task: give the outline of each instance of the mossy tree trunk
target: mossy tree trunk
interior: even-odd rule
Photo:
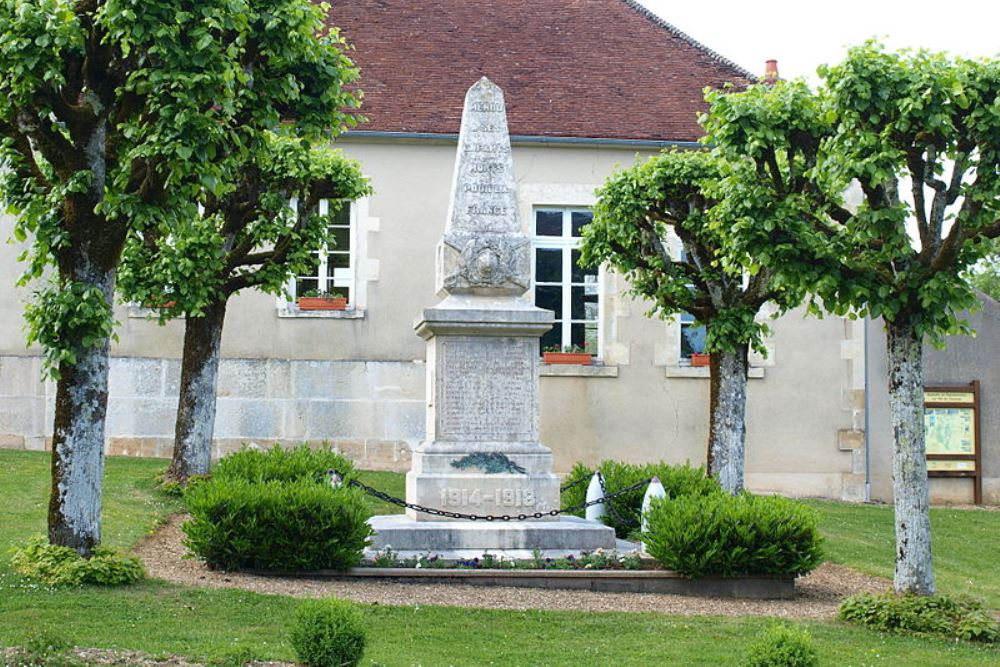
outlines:
[[[184,483],[193,475],[204,475],[209,473],[216,412],[216,399],[222,335],[228,298],[226,293],[222,298],[204,309],[204,315],[199,317],[187,317],[185,324],[185,334],[173,455],[166,476],[169,480]]]
[[[931,553],[931,533],[929,509],[929,495],[923,407],[922,340],[911,323],[904,321],[887,323],[887,344],[889,368],[889,395],[892,427],[894,436],[893,482],[896,546],[894,586],[897,591],[929,596],[935,590]]]
[[[746,432],[745,416],[747,395],[748,361],[747,357],[748,347],[744,345],[735,350],[712,353],[710,364],[711,382],[710,395],[710,425],[707,462],[709,474],[718,480],[723,489],[733,494],[740,492],[744,487],[745,440]]]

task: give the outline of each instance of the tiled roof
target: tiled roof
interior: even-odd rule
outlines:
[[[355,47],[352,57],[362,70],[363,112],[370,120],[358,130],[417,133],[458,133],[465,91],[482,76],[486,75],[505,90],[511,135],[686,141],[696,140],[701,133],[695,118],[704,107],[702,89],[728,82],[747,83],[753,75],[656,17],[634,0],[333,0],[329,19]]]

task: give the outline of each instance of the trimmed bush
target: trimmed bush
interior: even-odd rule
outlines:
[[[331,450],[328,446],[318,449],[311,449],[306,444],[291,448],[276,446],[268,450],[251,449],[246,447],[221,459],[212,469],[212,479],[239,479],[251,482],[267,482],[272,481],[291,482],[305,479],[320,482],[328,482],[327,470],[334,469],[349,477],[353,472],[353,465],[350,460]]]
[[[71,548],[50,544],[45,537],[36,534],[23,546],[14,550],[10,561],[12,569],[30,579],[49,585],[124,585],[134,583],[146,575],[140,558],[123,555],[111,549],[101,546],[96,547],[91,558],[84,558]]]
[[[839,608],[839,615],[841,619],[884,632],[896,632],[938,636],[991,643],[1000,641],[1000,624],[978,601],[965,597],[903,595],[890,592],[882,594],[860,594],[844,599]]]
[[[332,599],[306,601],[297,608],[290,631],[290,642],[300,662],[310,667],[354,667],[360,663],[366,642],[362,615],[348,602]]]
[[[597,468],[604,476],[606,491],[610,493],[655,476],[659,478],[665,489],[668,497],[693,496],[702,496],[722,492],[715,479],[707,477],[704,468],[694,468],[688,465],[678,466],[663,463],[636,465],[605,459]],[[624,539],[640,530],[641,504],[646,489],[642,488],[609,501],[604,523],[614,528],[618,537]],[[563,486],[573,485],[562,492],[562,507],[574,506],[585,502],[587,489],[595,470],[577,462],[565,480]],[[576,515],[584,516],[583,510]]]
[[[821,561],[820,539],[817,528],[818,516],[813,510],[788,499],[774,496],[755,496],[745,492],[736,496],[720,493],[700,497],[692,496],[654,500],[648,518],[649,531],[642,536],[648,552],[666,568],[690,577],[757,575],[800,575],[813,570]]]
[[[741,667],[815,667],[819,664],[818,655],[814,647],[811,635],[806,630],[778,624],[770,627],[757,639],[749,645],[745,659],[740,663]]]
[[[291,571],[328,569],[343,570],[358,564],[371,532],[367,523],[368,509],[361,491],[344,486],[334,489],[328,483],[310,480],[253,482],[238,478],[214,477],[191,485],[183,495],[192,518],[182,526],[186,536],[184,544],[212,568],[230,570],[246,569]]]

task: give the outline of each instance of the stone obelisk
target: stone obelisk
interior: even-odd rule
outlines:
[[[427,342],[427,411],[426,440],[414,449],[411,469],[406,478],[406,500],[422,506],[467,514],[517,517],[549,512],[559,507],[559,479],[552,471],[552,452],[539,442],[539,338],[554,324],[552,311],[539,309],[523,297],[531,284],[531,245],[521,225],[503,92],[485,77],[470,88],[465,100],[446,229],[437,251],[437,287],[441,302],[423,311],[414,328]],[[400,553],[452,553],[465,556],[486,551],[526,556],[535,548],[551,554],[615,547],[613,530],[598,523],[549,516],[521,522],[451,520],[408,509],[406,517],[374,517],[374,550],[389,544]]]

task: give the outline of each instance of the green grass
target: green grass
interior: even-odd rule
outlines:
[[[0,567],[0,645],[18,645],[37,632],[47,631],[82,646],[113,647],[202,658],[222,657],[237,650],[248,650],[261,659],[293,659],[284,625],[298,601],[286,597],[179,586],[153,581],[122,589],[97,588],[49,589],[32,585],[7,569],[6,549],[34,533],[44,532],[47,494],[48,459],[46,454],[0,451]],[[654,664],[707,665],[734,664],[747,644],[772,621],[760,618],[681,617],[653,614],[505,611],[424,607],[362,606],[372,632],[364,665],[645,665]],[[824,665],[905,665],[909,667],[1000,664],[1000,649],[909,637],[887,636],[837,622],[808,622]],[[156,491],[153,479],[165,466],[164,461],[109,458],[105,486],[105,534],[107,542],[119,546],[131,545],[179,505]],[[833,559],[853,564],[875,562],[886,556],[880,542],[870,547],[868,536],[891,535],[891,519],[885,524],[878,508],[815,502],[823,517],[823,530],[830,538],[841,531],[858,539],[830,551]],[[402,495],[402,476],[390,473],[364,473],[363,481],[395,495]],[[944,567],[958,571],[965,559],[941,558]],[[395,507],[373,502],[375,512],[400,511]],[[937,520],[935,531],[959,534]],[[968,571],[978,578],[985,570],[981,566]],[[994,535],[1000,513],[992,513]],[[939,548],[951,543],[942,537]]]
[[[1000,512],[983,510],[962,510],[932,507],[931,513],[934,568],[938,589],[945,593],[963,593],[978,597],[994,608],[1000,608],[1000,560],[996,555],[1000,537]],[[821,513],[820,529],[825,539],[824,550],[828,561],[847,565],[867,573],[891,579],[893,575],[895,542],[894,537],[893,509],[891,505],[861,505],[829,501],[811,500],[806,502]]]
[[[111,547],[129,548],[143,536],[158,527],[165,516],[181,509],[180,501],[157,492],[155,477],[165,469],[166,463],[162,460],[125,457],[112,457],[107,459],[103,501],[103,542]],[[50,458],[48,453],[0,450],[0,498],[5,499],[0,504],[0,566],[4,568],[9,557],[9,548],[38,533],[45,534],[50,484]]]
[[[771,622],[760,618],[675,617],[655,614],[596,613],[527,611],[517,612],[429,607],[363,606],[370,630],[365,665],[405,666],[410,665],[709,665],[734,664],[748,643]],[[219,657],[244,648],[262,659],[293,659],[286,637],[285,624],[296,604],[295,599],[226,590],[193,589],[151,582],[126,590],[85,589],[55,592],[8,586],[0,606],[0,644],[19,644],[34,631],[47,630],[78,645],[124,648],[197,657]],[[1000,650],[933,640],[881,635],[842,623],[805,623],[814,636],[824,665],[906,665],[910,667],[997,664]]]

